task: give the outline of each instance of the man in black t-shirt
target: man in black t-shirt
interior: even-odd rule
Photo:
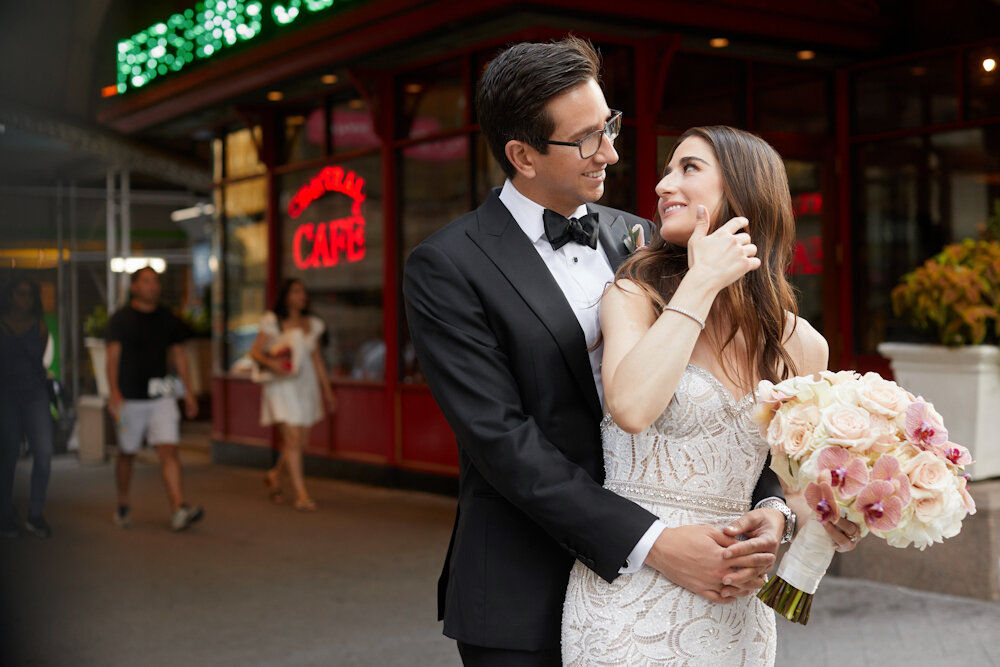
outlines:
[[[186,326],[165,307],[159,304],[161,290],[158,274],[147,266],[131,274],[130,303],[116,312],[110,321],[107,348],[107,371],[110,388],[108,407],[117,424],[119,451],[116,471],[118,494],[118,506],[114,516],[115,523],[122,527],[130,526],[129,489],[134,458],[145,438],[157,450],[172,512],[171,526],[174,531],[183,530],[203,517],[203,508],[184,503],[181,485],[181,469],[177,450],[180,416],[176,400],[183,394],[186,415],[191,419],[197,415],[198,405],[192,392],[187,358],[182,345],[187,333]],[[167,374],[168,352],[181,380]]]

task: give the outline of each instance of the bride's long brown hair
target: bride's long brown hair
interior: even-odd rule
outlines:
[[[721,314],[729,325],[728,331],[706,330],[720,365],[730,380],[743,388],[750,384],[746,381],[765,379],[776,382],[796,374],[795,364],[782,343],[787,339],[786,312],[797,315],[796,299],[785,274],[794,250],[795,228],[787,177],[781,157],[767,142],[753,134],[726,126],[707,126],[688,129],[676,142],[667,159],[668,165],[677,147],[687,138],[698,137],[709,143],[721,172],[723,199],[715,220],[711,221],[711,230],[733,217],[742,216],[750,220],[747,228],[762,264],[720,292],[712,307],[712,314]],[[649,295],[658,314],[669,301],[688,268],[686,248],[668,243],[656,232],[649,247],[632,255],[617,271],[616,281],[624,278],[633,281]],[[726,363],[723,353],[738,333],[742,333],[746,347],[743,366],[752,374],[752,378],[741,378],[739,370]]]

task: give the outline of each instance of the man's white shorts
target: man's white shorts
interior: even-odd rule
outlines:
[[[138,452],[145,438],[150,445],[176,445],[179,440],[179,427],[180,415],[177,405],[177,399],[172,396],[145,400],[126,400],[122,405],[117,430],[120,451],[127,454],[134,454]]]

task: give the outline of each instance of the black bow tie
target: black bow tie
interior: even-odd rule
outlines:
[[[597,214],[589,213],[578,219],[572,218],[568,219],[553,211],[545,208],[543,215],[545,234],[553,249],[557,250],[571,241],[596,249],[598,237],[598,227]]]

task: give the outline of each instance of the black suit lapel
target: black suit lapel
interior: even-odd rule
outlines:
[[[582,389],[591,410],[598,419],[602,413],[586,346],[585,336],[573,311],[560,288],[545,264],[508,210],[499,199],[497,188],[477,211],[479,230],[467,232],[470,237],[494,263],[552,335],[575,379]]]
[[[588,210],[593,213],[597,213],[599,220],[599,241],[607,256],[613,271],[617,270],[627,257],[629,253],[624,241],[628,233],[627,227],[623,215],[613,216],[605,210],[594,207],[588,206]]]

